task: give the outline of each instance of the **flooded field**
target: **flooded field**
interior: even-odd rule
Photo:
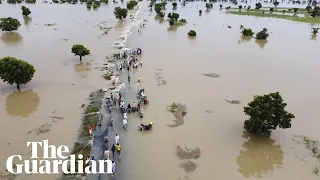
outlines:
[[[0,124],[2,128],[0,142],[1,161],[0,168],[4,170],[7,157],[13,154],[30,153],[25,147],[27,141],[49,139],[50,143],[71,147],[76,138],[85,99],[91,91],[107,86],[108,82],[102,78],[101,68],[107,56],[116,51],[114,45],[124,39],[129,26],[133,32],[127,41],[127,47],[139,47],[143,49],[143,68],[132,76],[132,82],[140,75],[150,103],[144,110],[143,122],[154,121],[153,132],[141,133],[135,129],[142,122],[134,118],[129,122],[128,131],[122,134],[122,168],[118,170],[118,179],[158,180],[163,179],[271,179],[282,180],[319,179],[312,171],[319,162],[309,155],[308,150],[292,141],[293,135],[304,135],[320,140],[318,126],[320,128],[319,115],[315,112],[320,101],[320,85],[318,81],[320,76],[318,56],[319,40],[311,39],[311,25],[276,19],[228,15],[215,4],[212,10],[206,12],[204,2],[189,3],[183,8],[179,3],[176,11],[187,20],[188,24],[175,28],[169,28],[168,22],[155,19],[155,12],[150,12],[148,7],[149,1],[142,4],[138,19],[147,19],[148,23],[139,36],[137,27],[128,19],[123,23],[114,19],[113,8],[126,3],[103,5],[96,11],[87,11],[85,5],[70,5],[42,4],[30,5],[32,19],[24,20],[21,14],[20,5],[0,4],[0,17],[10,16],[21,20],[22,26],[16,34],[1,34],[0,49],[0,57],[11,56],[26,60],[35,66],[36,73],[32,82],[22,87],[22,92],[17,92],[14,87],[1,82],[0,111]],[[291,129],[274,131],[270,139],[252,137],[244,132],[243,123],[246,118],[242,107],[252,100],[253,96],[277,91],[280,92],[288,104],[287,109],[295,115]],[[239,28],[241,24],[258,32],[265,27],[271,32],[267,43],[241,37]],[[184,104],[186,113],[183,118],[183,124],[173,127],[175,117],[167,109],[173,102]],[[92,55],[83,58],[83,65],[71,52],[71,45],[83,44],[90,49]],[[29,131],[46,123],[52,123],[52,116],[62,117],[47,133],[38,135]],[[199,149],[197,156],[178,156],[176,151],[186,148]],[[106,21],[106,27],[113,27],[107,35],[99,36],[105,32],[97,26]],[[193,28],[197,33],[197,38],[188,38],[187,34]],[[21,176],[21,179],[35,179],[35,176]],[[170,2],[165,13],[172,12]],[[204,10],[202,16],[197,13],[200,9]],[[44,26],[44,25],[57,23],[53,26]],[[36,179],[45,179],[42,175]]]

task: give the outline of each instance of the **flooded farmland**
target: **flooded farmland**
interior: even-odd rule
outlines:
[[[134,82],[140,76],[150,102],[149,106],[143,107],[144,115],[142,122],[154,121],[153,132],[138,132],[137,127],[142,121],[134,117],[129,123],[127,132],[121,132],[122,146],[121,169],[117,169],[117,179],[159,180],[164,179],[258,179],[295,180],[306,179],[311,180],[320,178],[311,171],[320,163],[311,156],[308,150],[292,141],[294,134],[320,139],[317,127],[320,127],[319,116],[316,112],[317,106],[320,102],[320,85],[318,81],[320,76],[318,56],[319,40],[311,38],[311,25],[277,19],[231,15],[218,8],[218,2],[211,11],[205,11],[205,2],[190,2],[184,8],[178,3],[177,13],[187,20],[188,24],[175,28],[169,28],[168,22],[156,19],[154,11],[150,12],[148,6],[150,2],[142,2],[137,19],[133,22],[128,18],[123,22],[114,19],[113,10],[115,6],[125,6],[125,3],[103,5],[97,10],[87,10],[85,5],[49,4],[39,2],[35,5],[28,5],[32,12],[29,19],[22,18],[20,5],[0,4],[0,17],[15,17],[23,24],[16,33],[1,33],[0,50],[1,57],[12,56],[25,60],[34,65],[36,72],[32,82],[22,86],[22,92],[17,92],[16,87],[0,82],[0,124],[2,128],[0,142],[1,146],[0,167],[4,171],[6,158],[13,154],[29,154],[30,150],[25,147],[27,141],[49,139],[50,143],[72,147],[77,135],[83,110],[81,105],[86,103],[86,98],[90,92],[107,86],[109,82],[102,78],[101,68],[110,54],[117,51],[115,46],[123,43],[130,29],[132,33],[126,41],[126,47],[143,48],[143,68],[131,75]],[[280,91],[287,105],[287,109],[297,117],[292,121],[292,128],[275,130],[269,139],[252,136],[244,132],[243,123],[247,118],[243,112],[243,107],[255,96]],[[271,32],[267,42],[241,38],[239,28],[241,24],[257,32],[266,27]],[[184,104],[186,113],[183,118],[184,123],[176,127],[170,127],[174,122],[175,116],[166,109],[173,103]],[[90,49],[92,55],[83,57],[82,63],[71,52],[72,44],[83,44]],[[52,122],[53,117],[61,117],[46,134],[27,133],[33,129]],[[186,155],[181,160],[176,150],[183,150],[200,148],[195,157]],[[41,175],[33,176],[21,175],[19,179],[51,179],[54,177]],[[147,23],[139,36],[138,32],[139,24],[144,19]],[[197,32],[197,38],[188,38],[187,33],[192,29]],[[164,12],[167,14],[173,10],[169,2]],[[106,35],[100,27],[112,27]],[[201,17],[198,12],[201,8],[204,12]]]

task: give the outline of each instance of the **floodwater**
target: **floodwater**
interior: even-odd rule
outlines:
[[[122,169],[117,170],[121,175],[118,179],[158,180],[163,179],[270,179],[283,180],[318,179],[311,171],[319,163],[309,156],[309,152],[292,141],[293,135],[305,135],[316,139],[320,139],[317,127],[320,127],[319,115],[315,113],[320,102],[318,80],[320,76],[318,56],[320,42],[311,38],[311,25],[276,19],[229,15],[219,10],[217,3],[213,10],[205,11],[204,2],[189,3],[184,7],[178,5],[177,12],[189,22],[184,26],[168,29],[168,23],[154,19],[155,12],[150,12],[147,7],[149,2],[145,2],[138,17],[149,21],[139,36],[136,26],[132,26],[132,34],[128,39],[128,47],[141,47],[144,52],[142,59],[144,68],[132,75],[132,82],[140,75],[150,103],[144,110],[143,122],[154,121],[154,128],[152,132],[140,133],[136,129],[141,120],[133,118],[129,123],[128,132],[122,134]],[[101,77],[102,73],[99,68],[104,62],[106,56],[115,51],[114,44],[128,32],[129,20],[121,24],[114,20],[113,9],[116,5],[110,3],[96,11],[92,10],[88,12],[85,5],[64,5],[44,4],[30,5],[32,19],[24,20],[20,14],[20,5],[0,4],[0,15],[16,17],[23,23],[16,35],[10,36],[2,34],[0,44],[0,57],[9,55],[26,60],[34,65],[37,71],[32,82],[22,88],[22,92],[15,92],[15,87],[1,82],[0,116],[2,129],[0,139],[2,155],[0,161],[5,162],[6,158],[13,154],[28,153],[25,142],[46,139],[57,145],[65,144],[71,147],[76,137],[82,111],[81,106],[90,92],[109,84]],[[288,104],[287,109],[295,115],[291,129],[274,131],[270,139],[251,137],[243,132],[243,123],[246,117],[243,112],[243,106],[252,100],[253,95],[269,93],[279,91]],[[175,151],[177,145],[201,149],[201,157],[191,161],[198,165],[195,171],[187,173],[178,165],[186,161],[176,158]],[[173,116],[166,108],[175,101],[186,105],[187,112],[183,126],[171,128],[167,124],[172,124]],[[239,28],[241,24],[257,32],[266,27],[270,32],[270,37],[267,42],[241,38]],[[91,50],[92,56],[84,57],[83,64],[79,64],[79,59],[71,54],[71,46],[78,43],[83,44]],[[53,124],[50,132],[38,136],[34,133],[27,134],[31,129],[52,121],[50,116],[57,116],[65,118]],[[108,21],[107,27],[115,27],[107,35],[97,38],[102,32],[96,25],[102,21]],[[197,38],[187,38],[187,32],[193,28],[197,33]],[[218,73],[220,78],[212,78],[201,75],[207,73]],[[240,100],[241,104],[229,104],[224,100]],[[20,179],[36,179],[32,176],[24,176]],[[166,13],[172,12],[168,2]],[[201,17],[197,14],[200,9],[204,10]],[[57,22],[56,26],[43,26]],[[0,167],[4,170],[4,162]]]

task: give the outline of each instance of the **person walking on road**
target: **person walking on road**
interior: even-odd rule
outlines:
[[[119,142],[120,137],[119,136],[117,133],[115,136],[115,143],[118,144]]]
[[[113,156],[114,158],[115,154],[115,151],[116,149],[114,143],[111,149]]]
[[[113,160],[112,163],[112,171],[114,177],[115,172],[116,164]]]
[[[105,159],[108,160],[110,159],[110,152],[107,147],[104,153],[105,155]]]
[[[120,158],[121,147],[119,143],[115,145],[117,146],[115,146],[116,148],[117,154]]]

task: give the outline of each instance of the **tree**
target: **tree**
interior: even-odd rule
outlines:
[[[255,9],[259,9],[262,8],[262,4],[260,3],[256,3],[255,7],[256,5]]]
[[[179,17],[179,14],[177,13],[170,13],[169,12],[168,17],[171,21],[177,21]]]
[[[223,5],[221,3],[219,6],[221,10],[223,6]]]
[[[309,13],[312,8],[309,4],[306,8],[306,9],[308,12]]]
[[[194,30],[190,30],[188,33],[188,36],[196,36],[196,32]]]
[[[33,4],[36,3],[36,0],[25,0],[25,2],[29,4]]]
[[[176,8],[177,7],[177,3],[175,2],[172,3],[173,8]]]
[[[20,90],[20,85],[25,84],[26,84],[31,81],[35,72],[35,70],[33,66],[25,61],[17,59],[13,57],[5,57],[0,59],[0,78],[5,82],[6,82],[11,85],[16,83],[18,89]]]
[[[251,28],[244,28],[241,24],[242,28],[241,26],[242,31],[242,35],[245,36],[253,36],[255,34],[252,30]]]
[[[128,10],[124,8],[119,7],[115,7],[114,12],[114,13],[116,17],[116,19],[120,19],[121,20],[126,18],[127,16],[127,14]]]
[[[127,9],[131,9],[130,10],[134,8],[134,6],[135,6],[139,3],[134,0],[131,0],[127,2]]]
[[[170,20],[169,23],[171,26],[174,25],[174,21]]]
[[[320,16],[320,7],[316,6],[316,8],[315,6],[312,12],[311,11],[311,16],[314,17]]]
[[[270,11],[274,11],[274,8],[270,8]]]
[[[270,35],[266,32],[269,31],[265,28],[262,28],[264,29],[256,34],[256,39],[259,40],[266,40],[269,36]]]
[[[165,13],[161,12],[158,14],[161,18],[164,18],[165,17]]]
[[[211,5],[208,3],[206,3],[206,8],[209,9],[211,8]]]
[[[10,4],[16,4],[17,3],[16,0],[7,0],[7,3]]]
[[[318,34],[319,28],[317,28],[313,27],[312,29],[312,33],[314,36]]]
[[[279,2],[278,1],[274,1],[273,3],[276,8],[279,4]]]
[[[289,113],[284,109],[287,105],[283,100],[279,92],[275,92],[277,93],[272,93],[261,96],[254,96],[254,98],[245,108],[244,106],[244,111],[246,115],[250,116],[250,118],[244,122],[244,128],[249,132],[257,135],[269,137],[271,135],[271,131],[276,129],[278,126],[283,129],[291,128],[291,119],[295,118],[294,114]]]
[[[298,13],[296,12],[300,9],[298,8],[294,8],[294,13]]]
[[[90,50],[85,47],[84,46],[80,44],[75,44],[77,45],[73,45],[72,50],[72,54],[73,52],[75,56],[79,56],[80,57],[80,61],[82,61],[82,57],[90,54]]]
[[[23,16],[27,16],[31,14],[31,13],[30,9],[24,6],[22,6],[21,11],[22,9],[22,14]]]
[[[199,14],[201,17],[202,11],[202,10],[199,10]]]
[[[155,4],[155,8],[154,8],[157,14],[159,14],[161,12],[162,8],[162,7],[161,3],[157,3],[159,4]]]
[[[0,18],[0,29],[3,31],[13,31],[18,30],[18,29],[21,25],[21,23],[16,19],[9,17],[7,18]]]
[[[241,10],[242,9],[242,5],[240,5],[237,7]]]
[[[166,8],[165,7],[167,3],[168,2],[164,1],[160,3],[162,6],[162,8]]]

